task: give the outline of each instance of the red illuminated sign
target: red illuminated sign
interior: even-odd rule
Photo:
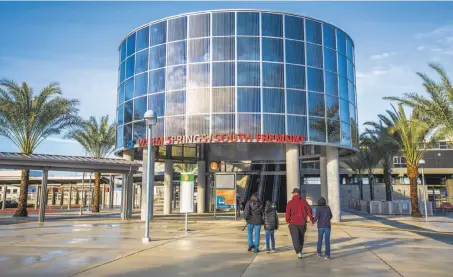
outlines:
[[[304,144],[305,136],[293,135],[269,134],[255,134],[257,135],[240,133],[238,134],[216,134],[206,135],[176,136],[158,137],[152,138],[152,146],[165,145],[192,144],[207,143],[245,143],[249,142],[262,143],[274,143],[297,144]],[[147,138],[142,138],[137,140],[140,147],[147,146],[148,142]]]

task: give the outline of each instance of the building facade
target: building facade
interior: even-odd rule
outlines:
[[[300,171],[299,158],[302,154],[299,144],[320,146],[319,156],[328,156],[328,148],[336,153],[331,157],[358,149],[357,106],[353,41],[344,31],[326,22],[298,15],[258,10],[218,10],[178,15],[154,21],[138,28],[126,36],[119,46],[117,129],[116,155],[137,159],[143,159],[142,140],[147,136],[143,116],[146,110],[154,110],[158,118],[157,124],[153,127],[153,143],[156,147],[156,157],[166,161],[170,160],[217,161],[233,162],[250,161],[270,161],[274,164],[284,163],[288,172],[288,148],[296,147],[296,187],[300,182]],[[282,167],[273,167],[277,171],[281,171]]]

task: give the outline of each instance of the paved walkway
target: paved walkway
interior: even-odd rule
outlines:
[[[183,217],[161,217],[152,222],[151,231],[153,241],[148,244],[141,244],[144,224],[138,221],[123,222],[107,218],[98,223],[94,221],[53,221],[40,225],[36,223],[26,223],[0,226],[0,276],[141,276],[172,277],[181,275],[203,277],[223,276],[227,277],[274,276],[403,276],[411,277],[442,276],[452,276],[450,264],[453,247],[453,230],[440,232],[418,226],[409,219],[405,220],[403,229],[395,228],[391,223],[401,224],[395,219],[377,218],[354,214],[344,213],[344,222],[333,227],[332,236],[332,260],[326,261],[315,256],[316,240],[316,229],[310,226],[307,233],[303,260],[298,260],[292,248],[288,231],[285,225],[276,233],[277,252],[272,254],[261,253],[255,254],[247,252],[246,233],[242,231],[243,221],[212,220],[212,216],[191,216],[189,228],[193,230],[186,234],[183,230]],[[444,235],[440,239],[436,234]]]

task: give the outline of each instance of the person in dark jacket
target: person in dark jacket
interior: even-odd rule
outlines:
[[[330,243],[331,225],[332,213],[330,207],[326,205],[326,200],[322,196],[318,202],[318,207],[316,210],[316,214],[313,223],[317,222],[318,231],[317,254],[321,258],[321,253],[322,247],[323,237],[325,237],[325,259],[330,259]]]
[[[279,225],[278,216],[275,208],[272,204],[271,201],[266,201],[263,217],[264,226],[266,237],[266,247],[267,253],[274,252],[275,252],[275,240],[274,231],[278,229]],[[272,248],[270,248],[270,241],[271,243]]]
[[[304,237],[306,230],[307,217],[309,217],[310,221],[313,222],[312,210],[306,200],[301,197],[300,193],[300,189],[294,188],[292,193],[293,197],[288,203],[286,209],[286,221],[288,224],[295,252],[296,252],[299,259],[303,257],[302,252],[304,244]]]
[[[248,251],[252,251],[256,253],[260,252],[259,251],[260,239],[260,232],[262,224],[263,207],[256,195],[256,193],[254,193],[246,204],[244,211],[244,216],[247,223],[248,239]],[[253,231],[255,238],[253,241]]]

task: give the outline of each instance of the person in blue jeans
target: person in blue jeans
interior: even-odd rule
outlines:
[[[278,216],[276,211],[275,206],[272,205],[271,201],[266,201],[265,207],[263,215],[263,219],[266,238],[266,253],[275,252],[275,238],[274,234],[275,230],[277,230],[279,225]]]
[[[316,212],[313,223],[317,222],[318,234],[317,251],[317,255],[322,258],[322,243],[324,237],[325,245],[325,259],[330,259],[330,243],[331,225],[332,213],[330,207],[326,205],[326,200],[322,196],[318,202],[318,206]]]
[[[247,223],[248,239],[248,251],[252,251],[258,254],[260,243],[260,233],[261,227],[263,222],[262,221],[263,207],[255,192],[250,198],[246,205],[244,209],[244,217]],[[254,239],[252,238],[254,233]]]

